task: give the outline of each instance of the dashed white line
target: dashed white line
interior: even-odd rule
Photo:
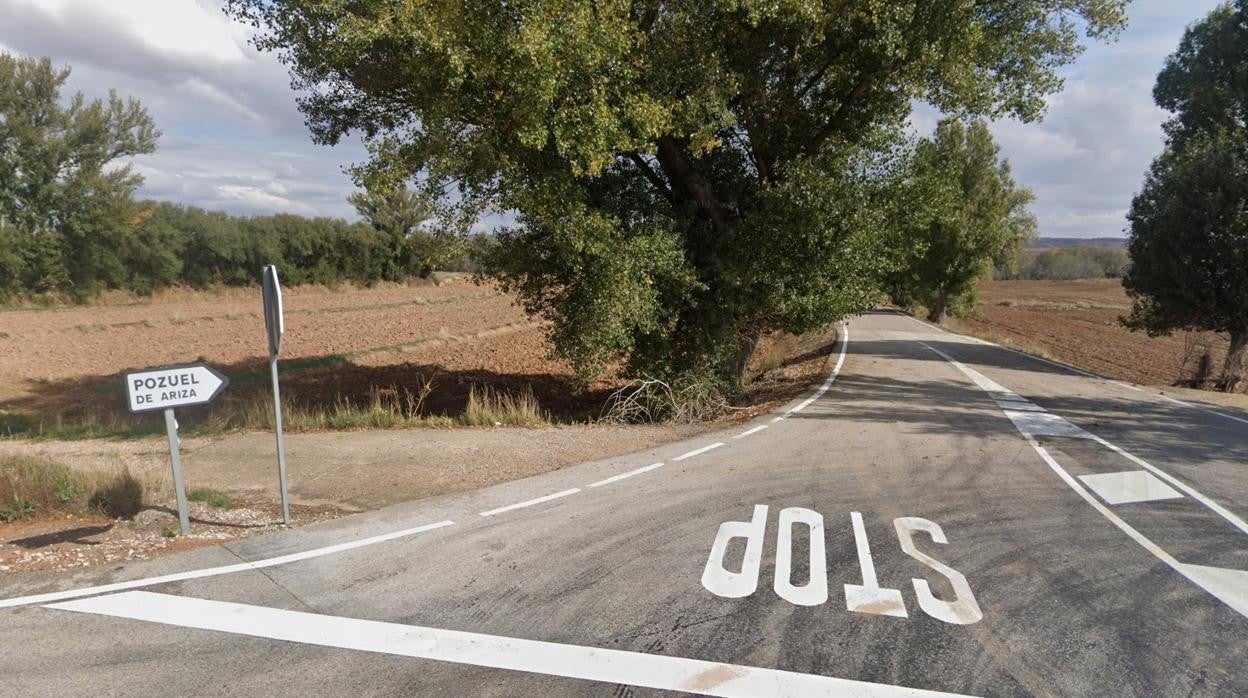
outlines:
[[[494,635],[333,616],[243,604],[141,592],[128,593],[58,604],[51,608],[311,645],[534,673],[552,676],[716,696],[857,696],[864,698],[907,696],[914,698],[951,695],[939,692],[818,675],[605,648],[530,640]]]
[[[768,425],[759,425],[734,436],[733,439],[738,439],[746,437],[759,432],[768,428]]]
[[[680,461],[700,455],[725,445],[724,442],[717,442],[685,453],[671,459],[673,462]]]
[[[542,503],[574,494],[580,492],[580,488],[573,488],[562,491],[525,501],[508,505],[487,511],[479,512],[479,516],[487,517],[521,508],[527,507]]]
[[[640,474],[651,471],[663,466],[664,462],[658,462],[650,465],[644,466],[631,471],[616,475],[594,483],[590,484],[589,487],[597,487],[609,484]]]
[[[454,521],[446,520],[435,523],[401,530],[348,542],[260,560],[229,565],[188,571],[109,584],[0,600],[0,608],[37,604],[121,591],[156,585],[272,567],[363,547],[452,525]]]
[[[785,417],[782,415],[776,417],[772,419],[772,423],[777,423],[784,420]]]

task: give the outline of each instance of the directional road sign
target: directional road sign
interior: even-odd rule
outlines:
[[[129,410],[134,413],[205,404],[213,401],[228,384],[228,377],[203,364],[177,366],[126,373],[124,377],[127,393]]]

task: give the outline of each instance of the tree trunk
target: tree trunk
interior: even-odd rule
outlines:
[[[729,212],[716,197],[710,184],[693,169],[693,165],[680,143],[671,136],[663,136],[658,140],[656,157],[663,171],[676,193],[694,202],[705,212],[716,227],[721,229],[727,226],[730,216]]]
[[[728,368],[730,375],[735,381],[737,387],[743,387],[745,383],[746,373],[753,355],[761,339],[761,331],[756,328],[750,328],[743,333],[738,341],[738,345],[730,360]]]
[[[1244,389],[1248,380],[1248,329],[1230,331],[1230,346],[1223,370],[1222,389],[1227,392],[1239,392]]]
[[[936,300],[930,309],[927,317],[928,321],[937,324],[942,322],[947,310],[948,304],[948,295],[946,290],[942,289],[938,293]]]

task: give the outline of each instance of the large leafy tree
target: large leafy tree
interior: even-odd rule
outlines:
[[[59,97],[70,70],[53,66],[49,59],[24,58],[0,52],[0,231],[0,237],[13,241],[18,249],[0,257],[9,278],[0,281],[0,287],[89,292],[100,286],[125,284],[129,243],[142,212],[131,197],[141,180],[128,165],[116,165],[119,158],[153,151],[158,133],[142,105],[134,99],[124,100],[112,92],[107,100],[87,100],[78,92],[63,105]]]
[[[1187,30],[1177,51],[1168,58],[1154,89],[1155,101],[1174,115],[1166,122],[1167,148],[1153,163],[1140,193],[1134,198],[1128,218],[1130,222],[1129,254],[1133,263],[1123,282],[1134,303],[1127,325],[1154,334],[1165,334],[1177,329],[1205,330],[1229,333],[1230,347],[1220,384],[1228,392],[1244,389],[1248,374],[1248,14],[1244,0],[1222,6]]]
[[[982,120],[967,124],[955,119],[947,119],[938,124],[934,138],[921,140],[916,148],[907,185],[918,190],[921,204],[899,223],[911,254],[902,267],[893,275],[888,288],[894,299],[906,303],[921,303],[929,309],[928,320],[939,323],[950,310],[961,312],[973,308],[977,282],[988,274],[994,264],[1005,265],[1016,255],[1022,243],[1034,236],[1035,219],[1027,207],[1034,197],[1030,191],[1016,186],[1007,161],[1002,158],[987,126]]]
[[[737,382],[760,334],[773,329],[801,331],[827,324],[872,302],[875,279],[888,268],[876,157],[869,155],[884,134],[899,127],[917,98],[947,111],[1035,119],[1060,81],[1054,72],[1079,52],[1078,26],[1100,38],[1122,26],[1124,0],[1018,0],[1004,4],[966,0],[631,0],[409,1],[395,0],[229,0],[232,14],[259,27],[258,46],[278,52],[290,66],[315,140],[332,144],[356,130],[370,143],[372,158],[359,175],[404,180],[419,172],[432,187],[459,186],[456,204],[517,212],[517,226],[502,235],[491,272],[531,310],[551,318],[555,349],[586,375],[621,357],[634,372],[714,374],[730,387]]]

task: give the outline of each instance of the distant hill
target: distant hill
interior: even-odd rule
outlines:
[[[1058,248],[1082,246],[1120,248],[1126,248],[1127,239],[1123,238],[1106,237],[1090,238],[1051,237],[1039,237],[1032,240],[1028,245],[1028,249]]]

